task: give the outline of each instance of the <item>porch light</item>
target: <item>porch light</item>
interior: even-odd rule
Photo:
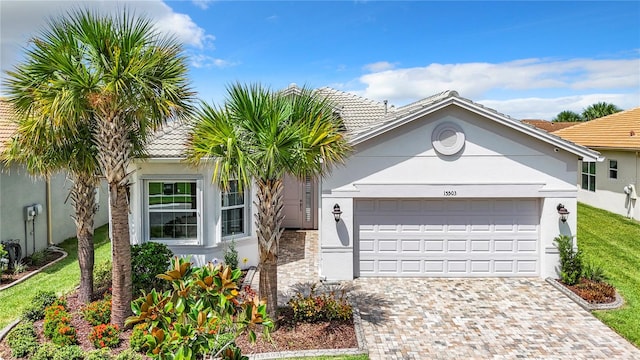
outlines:
[[[333,209],[332,213],[336,222],[339,222],[342,212],[339,205],[337,204],[335,204],[333,208]]]
[[[567,218],[570,213],[564,206],[564,205],[560,203],[560,204],[557,205],[557,209],[558,213],[560,215],[560,219],[564,224],[567,220]]]

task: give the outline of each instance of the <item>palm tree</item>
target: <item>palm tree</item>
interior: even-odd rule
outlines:
[[[187,146],[187,161],[195,165],[205,161],[213,161],[213,180],[222,190],[227,189],[236,181],[240,188],[249,187],[254,181],[257,188],[257,212],[255,221],[259,250],[260,296],[267,299],[267,312],[271,318],[276,318],[277,300],[277,264],[279,240],[283,231],[283,175],[289,174],[302,178],[306,176],[319,176],[327,173],[334,165],[342,162],[350,148],[340,129],[342,125],[325,99],[308,89],[301,89],[296,94],[274,93],[258,85],[244,86],[236,84],[228,88],[228,96],[223,107],[216,107],[203,103],[196,116]]]
[[[193,94],[189,87],[187,64],[180,44],[172,37],[161,37],[149,19],[133,16],[126,11],[117,16],[105,16],[86,10],[78,10],[69,13],[66,17],[51,20],[47,29],[34,39],[26,53],[26,60],[8,73],[10,78],[7,83],[14,105],[32,110],[49,119],[54,126],[77,136],[88,135],[81,132],[85,123],[91,136],[83,140],[93,142],[97,150],[97,158],[101,174],[106,178],[109,188],[113,275],[112,322],[122,326],[129,312],[132,297],[131,264],[128,212],[129,208],[127,195],[130,158],[143,151],[149,134],[171,118],[182,118],[191,114]]]
[[[579,114],[575,112],[567,110],[561,112],[551,121],[554,122],[582,122],[583,120],[582,116]]]
[[[55,173],[66,169],[73,184],[70,190],[70,197],[74,210],[73,218],[76,225],[76,234],[78,242],[78,255],[81,278],[78,298],[84,303],[90,303],[93,291],[94,245],[93,241],[94,229],[94,216],[97,210],[97,205],[95,201],[95,189],[99,183],[96,147],[91,142],[83,139],[91,136],[88,127],[84,126],[81,130],[86,136],[74,137],[57,130],[53,127],[49,118],[41,118],[29,115],[29,109],[17,108],[17,133],[13,137],[9,146],[3,154],[3,160],[8,165],[14,162],[24,164],[31,174],[48,178]]]
[[[622,111],[622,110],[615,105],[611,103],[602,102],[598,102],[591,105],[584,109],[582,113],[582,117],[587,121],[613,114]]]

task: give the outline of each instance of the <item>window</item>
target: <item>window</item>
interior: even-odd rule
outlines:
[[[609,160],[609,178],[612,179],[617,179],[618,177],[618,167],[617,160]]]
[[[200,203],[197,195],[199,185],[197,180],[147,180],[146,185],[146,219],[148,239],[154,241],[178,241],[182,243],[198,243]]]
[[[582,170],[581,185],[582,189],[595,192],[596,188],[596,162],[582,162]]]
[[[221,207],[222,229],[221,233],[222,237],[236,236],[246,234],[246,223],[247,209],[245,201],[245,193],[238,190],[238,181],[231,181],[228,190],[221,193],[222,200]]]

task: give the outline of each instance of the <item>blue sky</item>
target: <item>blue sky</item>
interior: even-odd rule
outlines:
[[[538,2],[473,2],[294,1],[146,1],[88,1],[83,4],[108,12],[125,5],[154,19],[161,31],[174,32],[184,42],[191,66],[191,80],[201,99],[221,103],[227,85],[233,82],[259,82],[278,90],[292,83],[314,87],[329,86],[380,101],[387,99],[393,104],[400,105],[449,89],[456,90],[463,96],[517,118],[550,118],[565,109],[577,111],[597,101],[612,102],[625,109],[640,106],[640,2]],[[43,27],[47,16],[61,14],[78,2],[1,0],[2,69],[6,70],[21,58],[19,45]]]

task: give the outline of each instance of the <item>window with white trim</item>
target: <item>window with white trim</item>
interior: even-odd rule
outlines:
[[[583,160],[582,164],[581,185],[582,189],[595,192],[596,190],[596,162],[584,162]]]
[[[199,240],[200,226],[200,215],[201,206],[199,196],[200,181],[195,179],[159,180],[145,180],[145,220],[147,239],[153,241],[172,242],[184,244],[197,244]]]
[[[618,177],[618,165],[617,160],[609,160],[609,178],[612,179],[617,179]]]
[[[221,192],[221,235],[223,238],[228,237],[236,237],[246,235],[247,231],[247,217],[248,211],[246,203],[246,197],[244,191],[239,191],[238,182],[234,180],[230,182],[229,189]]]

